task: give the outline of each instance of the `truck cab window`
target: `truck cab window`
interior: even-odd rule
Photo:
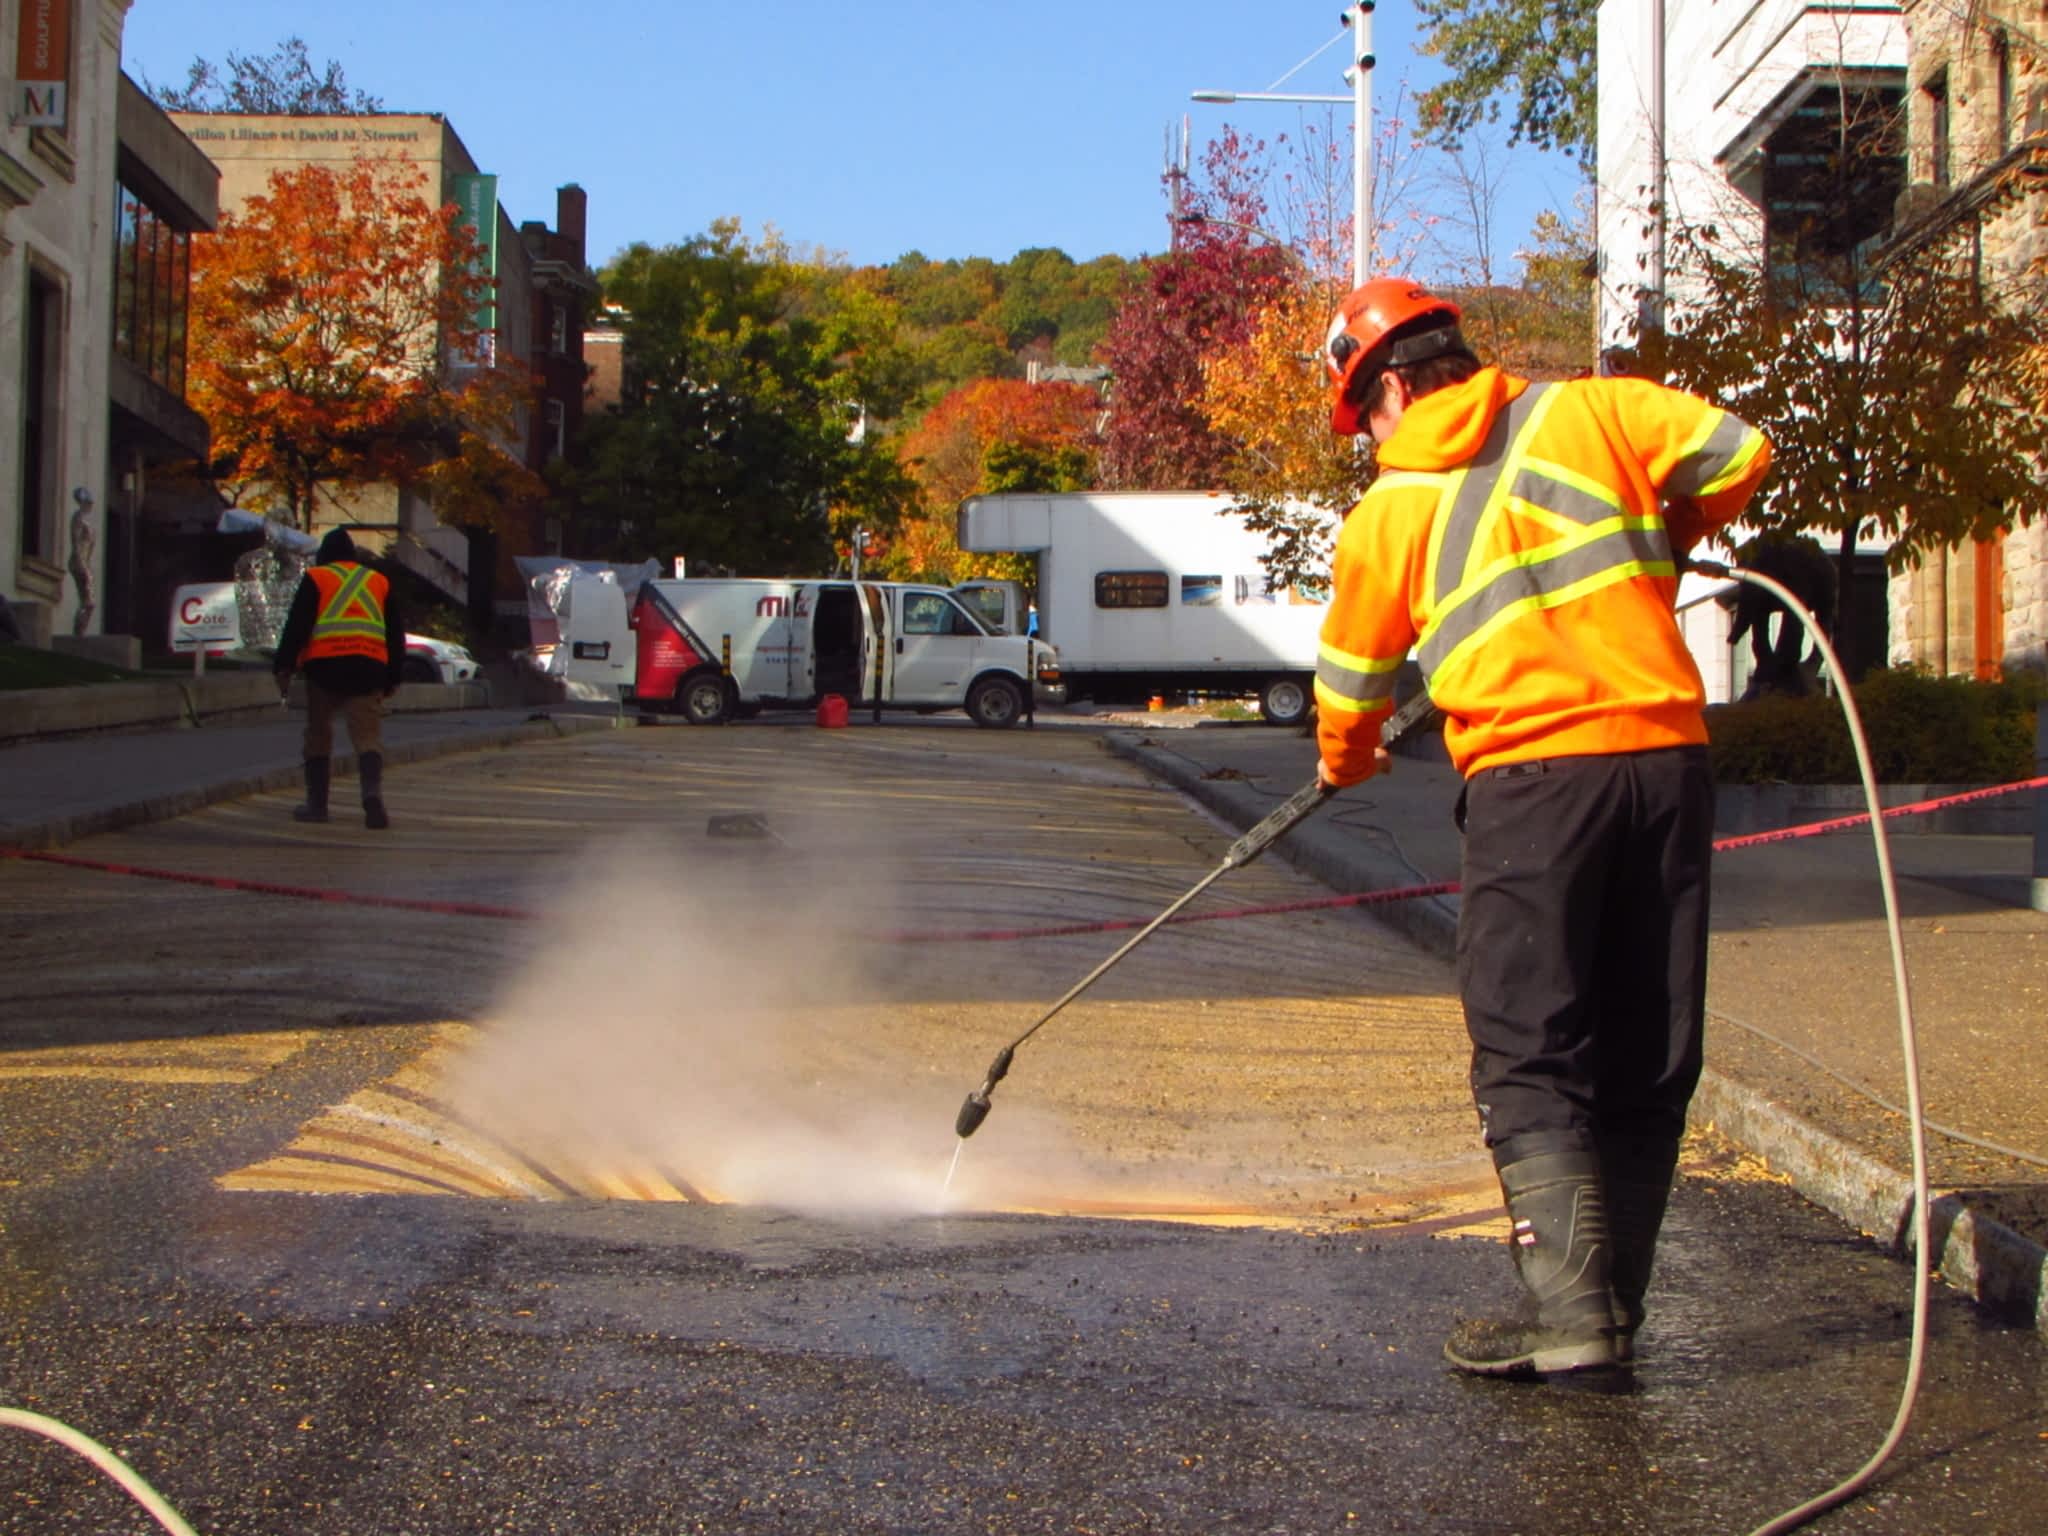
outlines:
[[[903,630],[906,635],[976,635],[981,632],[972,619],[946,595],[935,592],[914,592],[905,594],[903,610]]]

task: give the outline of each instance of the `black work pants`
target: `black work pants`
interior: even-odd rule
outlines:
[[[1487,1143],[1501,1163],[1515,1161],[1514,1140],[1534,1132],[1679,1137],[1701,1067],[1713,802],[1705,748],[1687,747],[1630,754],[1556,758],[1483,770],[1468,780],[1460,803],[1464,843],[1458,958],[1460,990],[1473,1049],[1472,1084]]]

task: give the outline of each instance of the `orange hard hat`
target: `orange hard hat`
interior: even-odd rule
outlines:
[[[1455,329],[1462,313],[1456,304],[1430,293],[1410,278],[1387,277],[1369,280],[1346,296],[1330,324],[1324,356],[1333,384],[1332,429],[1339,434],[1352,435],[1362,430],[1358,401],[1351,397],[1351,387],[1363,369],[1376,373],[1393,363],[1410,362],[1464,345]],[[1445,318],[1429,332],[1435,340],[1424,350],[1404,357],[1405,346],[1389,347],[1385,339],[1400,328],[1434,314]]]

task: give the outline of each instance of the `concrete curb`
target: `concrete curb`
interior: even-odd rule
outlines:
[[[1313,817],[1274,844],[1271,853],[1338,891],[1359,893],[1433,883],[1396,857],[1380,855],[1343,834],[1320,833]],[[1275,809],[1278,801],[1240,779],[1206,777],[1198,766],[1167,750],[1149,744],[1142,732],[1112,731],[1105,737],[1110,750],[1185,792],[1233,826],[1247,829]],[[1458,906],[1456,897],[1430,897],[1369,908],[1372,916],[1401,932],[1433,954],[1449,959],[1455,955]],[[1342,805],[1342,791],[1334,803]]]
[[[1798,1192],[1898,1254],[1909,1246],[1913,1196],[1912,1179],[1709,1067],[1692,1102],[1694,1119],[1707,1121],[1789,1178]],[[2048,1335],[2048,1248],[1969,1208],[1963,1193],[1934,1191],[1930,1204],[1930,1241],[1940,1252],[1940,1273],[1951,1286],[1974,1301]],[[1404,864],[1340,833],[1319,835],[1313,818],[1274,845],[1273,853],[1338,891],[1361,892],[1430,883]],[[1276,801],[1241,780],[1205,777],[1199,766],[1146,740],[1144,733],[1118,731],[1105,737],[1110,750],[1184,792],[1234,826],[1247,828],[1273,810]],[[1457,898],[1426,898],[1368,910],[1441,959],[1455,958]]]
[[[0,845],[36,852],[51,849],[100,833],[171,819],[218,803],[285,788],[297,788],[302,782],[303,768],[297,762],[239,773],[210,782],[51,820],[0,825]],[[615,727],[612,717],[571,715],[545,718],[469,732],[387,744],[383,753],[388,766]],[[336,752],[333,761],[336,775],[354,775],[354,754]],[[265,678],[272,712],[276,707],[276,690]]]
[[[1846,1144],[1749,1088],[1707,1068],[1693,1102],[1693,1114],[1761,1156],[1802,1194],[1897,1254],[1909,1252],[1914,1195],[1911,1177]],[[1997,1221],[1972,1210],[1961,1192],[1930,1190],[1930,1245],[1939,1253],[1939,1273],[1950,1286],[1980,1304],[2048,1335],[2048,1249]]]

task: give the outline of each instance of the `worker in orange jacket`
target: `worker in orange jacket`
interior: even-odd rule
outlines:
[[[381,830],[390,825],[382,793],[383,760],[381,730],[384,703],[399,687],[404,657],[403,627],[388,577],[361,562],[346,530],[335,528],[326,535],[296,591],[275,655],[274,668],[280,693],[287,691],[294,670],[306,675],[307,720],[303,745],[306,799],[292,814],[302,822],[327,821],[334,718],[344,718],[356,760],[366,827]]]
[[[1514,1320],[1461,1323],[1444,1350],[1453,1367],[1484,1375],[1540,1374],[1629,1365],[1689,1103],[1701,1066],[1713,802],[1700,677],[1673,616],[1679,565],[1697,540],[1737,518],[1769,467],[1769,444],[1754,428],[1708,402],[1644,380],[1602,377],[1539,385],[1480,363],[1461,337],[1458,307],[1404,278],[1371,280],[1344,299],[1326,340],[1335,432],[1374,438],[1379,474],[1340,531],[1316,677],[1321,779],[1333,787],[1363,782],[1388,762],[1379,740],[1401,662],[1414,650],[1464,784],[1456,815],[1465,838],[1457,960],[1478,1110],[1512,1223],[1512,1256],[1534,1305]]]

